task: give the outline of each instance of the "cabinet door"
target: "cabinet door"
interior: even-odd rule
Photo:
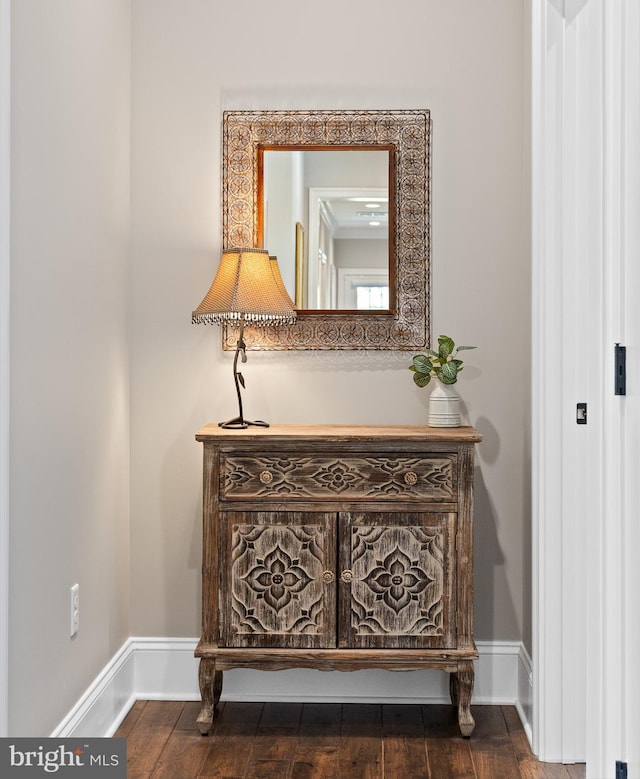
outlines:
[[[372,513],[340,514],[340,562],[338,570],[340,581],[339,646],[345,648],[453,648],[455,644],[455,547],[456,513]]]
[[[233,647],[327,648],[336,646],[336,515],[317,512],[253,512],[229,511],[222,514],[222,526],[220,570],[220,620],[222,646]]]

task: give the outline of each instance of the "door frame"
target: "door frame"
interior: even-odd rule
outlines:
[[[640,244],[637,214],[640,209],[640,110],[638,98],[640,91],[640,8],[635,0],[531,0],[532,80],[532,418],[533,424],[532,479],[534,751],[543,761],[587,762],[587,777],[614,777],[616,760],[628,760],[631,775],[638,775],[638,747],[632,735],[640,726],[640,716],[633,705],[640,688],[639,672],[632,659],[640,635],[640,619],[634,611],[632,594],[640,588],[640,573],[635,558],[640,538],[639,446],[632,433],[640,424],[638,355],[640,351],[640,272],[636,267]],[[615,342],[629,346],[628,396],[615,396],[613,384],[613,354]],[[588,403],[588,424],[576,425],[576,402]]]

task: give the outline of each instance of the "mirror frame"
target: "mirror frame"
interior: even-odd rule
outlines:
[[[244,334],[247,349],[258,350],[412,350],[429,347],[430,299],[430,157],[431,135],[430,112],[425,110],[376,111],[371,110],[299,111],[276,110],[272,111],[224,111],[223,118],[222,194],[222,228],[223,248],[259,245],[261,228],[259,156],[262,148],[284,146],[291,148],[374,147],[390,150],[393,161],[389,186],[390,208],[393,212],[393,233],[390,237],[390,288],[395,295],[390,311],[376,312],[313,311],[300,313],[295,324],[263,327],[246,327]],[[227,323],[222,328],[222,349],[235,350],[237,341],[237,326]]]

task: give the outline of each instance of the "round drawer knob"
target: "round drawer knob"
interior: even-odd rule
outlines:
[[[353,574],[351,570],[345,570],[341,573],[340,577],[343,582],[347,583],[351,582],[353,578]]]
[[[406,485],[411,486],[415,485],[418,480],[417,474],[413,471],[409,471],[404,474],[404,481]]]
[[[327,570],[322,573],[322,578],[325,583],[332,583],[335,579],[334,573],[331,571]]]
[[[262,471],[259,475],[259,479],[261,483],[267,485],[272,483],[273,479],[273,474],[268,471]]]

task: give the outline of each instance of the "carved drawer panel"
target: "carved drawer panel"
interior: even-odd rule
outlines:
[[[309,500],[333,498],[343,500],[384,500],[451,501],[457,498],[456,454],[447,454],[423,456],[398,455],[320,454],[286,454],[250,455],[224,453],[222,457],[221,478],[221,495],[223,500],[268,498]]]
[[[346,566],[341,573],[340,608],[340,646],[359,648],[377,647],[434,647],[443,648],[455,646],[455,581],[454,560],[456,515],[415,513],[389,514],[368,513],[341,515],[341,557]]]

